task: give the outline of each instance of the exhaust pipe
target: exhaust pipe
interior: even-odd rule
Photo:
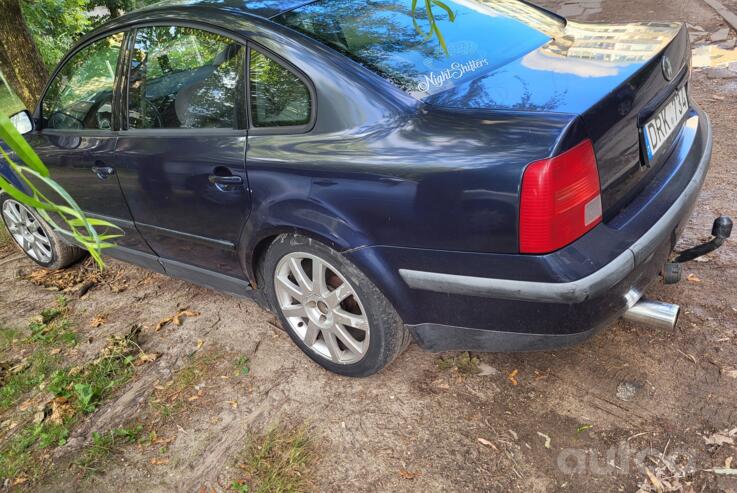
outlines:
[[[648,326],[654,328],[667,330],[675,328],[680,312],[680,306],[673,304],[642,298],[625,312],[623,316],[624,319],[631,322]]]

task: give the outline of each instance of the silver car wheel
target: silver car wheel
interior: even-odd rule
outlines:
[[[3,205],[2,211],[5,222],[13,238],[26,254],[35,260],[43,264],[47,264],[51,262],[53,256],[52,251],[51,242],[40,223],[27,207],[14,200],[6,200]]]
[[[355,290],[341,273],[329,263],[317,256],[301,252],[293,252],[284,256],[277,265],[274,275],[275,294],[281,311],[293,331],[309,349],[336,364],[352,364],[361,360],[365,355],[369,347],[370,326],[363,305]]]

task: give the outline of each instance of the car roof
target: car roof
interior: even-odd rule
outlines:
[[[207,9],[208,7],[217,10],[223,10],[232,13],[238,13],[251,15],[269,19],[282,13],[313,2],[314,0],[164,0],[137,10],[134,12],[143,12],[149,10],[159,10],[169,8],[185,8],[190,7],[200,9]]]

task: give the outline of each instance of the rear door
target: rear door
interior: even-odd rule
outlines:
[[[27,140],[50,170],[52,176],[74,198],[85,213],[106,219],[121,227],[125,233],[123,237],[116,240],[117,245],[151,252],[136,230],[119,185],[114,164],[114,154],[117,137],[116,126],[119,122],[113,121],[119,92],[115,90],[125,33],[119,32],[99,38],[82,47],[66,59],[57,71],[42,100],[41,107],[41,124],[38,131],[26,135]]]
[[[127,68],[127,89],[123,104],[123,128],[117,141],[115,154],[121,186],[139,230],[153,249],[173,270],[186,264],[244,279],[236,251],[242,228],[250,209],[246,170],[247,135],[244,111],[245,46],[221,34],[204,29],[174,25],[139,27],[131,38],[130,64]]]

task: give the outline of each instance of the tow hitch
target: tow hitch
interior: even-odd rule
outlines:
[[[713,222],[712,233],[713,238],[709,241],[686,250],[680,253],[673,261],[666,264],[663,271],[663,277],[665,284],[674,284],[680,281],[681,277],[681,264],[705,255],[717,249],[723,245],[726,239],[731,236],[733,222],[731,218],[727,216],[720,216]]]

